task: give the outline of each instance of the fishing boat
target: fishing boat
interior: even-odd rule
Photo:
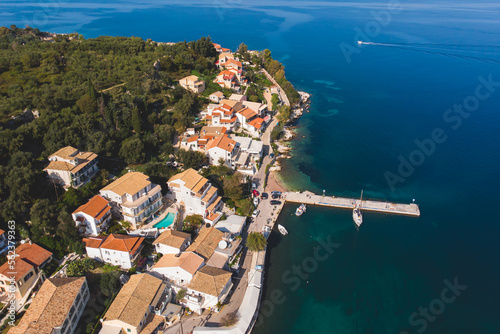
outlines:
[[[363,41],[359,40],[358,39],[358,43],[357,41],[358,45],[362,45],[363,43]]]
[[[306,206],[303,202],[296,210],[295,214],[297,215],[295,216],[301,216],[305,211],[306,213]]]
[[[353,220],[357,227],[359,227],[362,223],[363,219],[362,217],[361,208],[363,191],[362,189],[361,193],[361,197],[359,203],[357,203],[353,211]]]
[[[288,231],[285,228],[285,227],[279,224],[278,225],[278,229],[280,233],[284,236],[288,235]]]

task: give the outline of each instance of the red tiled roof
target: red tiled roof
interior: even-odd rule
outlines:
[[[225,135],[223,136],[217,137],[208,143],[207,148],[209,150],[216,147],[220,148],[229,152],[233,151],[236,145],[236,142]]]
[[[248,108],[241,109],[238,113],[242,115],[244,118],[249,119],[257,115],[258,114],[254,111]]]
[[[142,244],[145,239],[144,237],[138,237],[126,235],[117,234],[113,234],[113,233],[105,237],[101,236],[84,239],[83,238],[83,242],[86,243],[86,247],[92,248],[96,248],[109,249],[118,251],[127,252],[130,254],[134,254],[139,248]]]
[[[248,123],[251,126],[256,127],[254,128],[259,129],[261,128],[264,121],[262,118],[257,118],[253,120]]]
[[[16,253],[20,258],[33,264],[34,265],[39,266],[51,257],[53,254],[45,249],[41,247],[36,244],[25,243],[20,245],[16,247]]]
[[[98,220],[104,216],[108,212],[112,209],[111,208],[108,201],[101,196],[100,195],[96,195],[89,200],[86,204],[81,205],[78,209],[73,212],[75,214],[81,212],[86,214]]]
[[[0,236],[4,234],[6,232],[4,230],[0,229]]]

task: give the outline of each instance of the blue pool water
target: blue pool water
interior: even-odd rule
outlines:
[[[170,212],[159,222],[154,225],[155,228],[159,228],[159,229],[168,227],[174,222],[175,214]]]

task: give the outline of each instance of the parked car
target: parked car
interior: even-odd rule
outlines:
[[[273,191],[272,190],[271,195],[276,195],[281,196],[282,193],[279,191]]]
[[[268,199],[268,194],[266,193],[262,193],[261,195],[261,199]]]
[[[272,199],[278,199],[282,196],[281,195],[273,194],[272,197]]]
[[[273,200],[269,202],[272,204],[270,205],[280,205],[281,203],[281,202],[277,200]]]
[[[258,197],[260,195],[258,191],[257,190],[253,190],[252,193],[255,197]]]
[[[255,218],[260,214],[260,210],[256,209],[252,214],[252,217]]]
[[[253,203],[256,207],[257,205],[258,207],[259,201],[259,197],[256,196],[255,198],[254,196]]]
[[[254,182],[252,182],[252,190],[256,190],[257,188],[257,184]]]

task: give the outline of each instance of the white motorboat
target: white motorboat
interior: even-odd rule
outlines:
[[[357,227],[358,227],[362,224],[363,220],[361,211],[362,199],[363,190],[362,189],[361,194],[360,202],[356,204],[356,205],[353,211],[353,220]]]
[[[279,224],[278,225],[278,229],[280,233],[284,236],[288,235],[288,231],[285,228],[285,227]]]
[[[306,206],[303,202],[296,210],[295,214],[297,215],[295,216],[301,216],[305,211],[306,213]]]

